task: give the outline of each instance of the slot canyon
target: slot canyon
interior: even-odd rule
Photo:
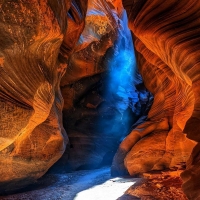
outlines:
[[[167,1],[153,0],[0,0],[0,200],[18,200],[22,199],[37,200],[74,200],[130,200],[134,199],[151,200],[200,200],[200,19],[200,0],[171,0]]]

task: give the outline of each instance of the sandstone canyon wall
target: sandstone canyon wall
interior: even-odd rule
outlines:
[[[186,170],[181,176],[184,182],[183,188],[189,199],[197,199],[200,197],[199,178],[199,136],[199,119],[200,115],[199,110],[199,59],[199,39],[200,41],[199,29],[200,1],[177,1],[175,0],[162,2],[157,0],[152,1],[148,0],[138,1],[123,0],[123,4],[128,13],[129,22],[129,26],[133,34],[137,57],[139,70],[142,75],[146,86],[154,95],[154,102],[148,115],[149,120],[132,132],[132,137],[127,138],[121,146],[122,149],[131,143],[127,139],[135,139],[136,142],[148,132],[154,130],[160,135],[157,139],[158,141],[164,131],[167,136],[159,141],[166,141],[166,151],[160,152],[161,147],[156,146],[147,149],[154,152],[154,159],[147,159],[139,150],[143,149],[146,147],[145,143],[148,138],[138,142],[125,159],[125,164],[129,172],[134,174],[142,170],[161,169],[175,165],[186,160],[195,143],[193,144],[184,137],[183,132],[191,139],[197,142],[197,143],[187,164]],[[142,159],[142,167],[137,161]],[[176,148],[180,145],[181,151]],[[133,145],[132,140],[129,151]],[[143,155],[138,156],[137,152]]]
[[[44,174],[61,156],[65,152],[57,169],[59,172],[85,168],[93,168],[110,163],[115,152],[120,142],[129,132],[132,124],[138,120],[140,116],[146,115],[151,104],[152,97],[143,85],[141,77],[136,70],[134,55],[130,53],[133,49],[131,36],[127,26],[127,17],[121,3],[115,4],[105,1],[79,1],[52,1],[40,0],[20,1],[0,1],[1,21],[1,81],[0,87],[1,123],[0,130],[1,154],[0,177],[1,193],[22,187],[33,182]],[[113,85],[109,85],[110,89],[105,93],[104,91],[113,75],[119,76],[124,67],[123,62],[129,66],[125,73],[128,77],[125,85],[122,79],[114,82],[117,86],[117,94],[112,91]],[[143,95],[139,96],[139,90],[143,90]],[[126,95],[126,89],[131,93]],[[64,116],[62,120],[62,108]],[[67,132],[63,129],[63,123]],[[128,55],[124,52],[129,50]],[[137,76],[134,80],[132,75]],[[69,144],[68,135],[71,139]],[[116,75],[113,71],[118,71]],[[128,84],[129,89],[125,88]],[[63,105],[63,96],[65,101]],[[144,120],[143,116],[140,121]],[[62,92],[61,96],[60,85]]]
[[[121,1],[74,0],[70,1],[44,0],[0,1],[0,132],[0,187],[2,191],[21,187],[34,181],[40,177],[64,154],[62,158],[52,170],[66,171],[95,168],[111,162],[113,157],[112,170],[112,175],[121,175],[128,174],[135,175],[152,170],[175,169],[183,169],[187,160],[187,169],[182,175],[184,183],[183,188],[189,199],[197,199],[200,194],[199,183],[199,110],[199,24],[200,4],[197,0],[161,2],[157,0],[123,0],[124,9]],[[132,34],[128,31],[126,11],[128,15],[129,24]]]
[[[65,39],[69,29],[67,25],[67,12],[70,8],[72,14],[74,6],[78,7],[82,15],[83,23],[88,1],[58,1],[34,0],[26,1],[22,0],[12,1],[0,1],[0,44],[0,128],[0,185],[1,191],[19,188],[34,181],[43,175],[62,155],[68,142],[68,137],[62,125],[62,115],[63,99],[60,90],[60,80],[66,68],[66,63],[63,62],[62,56],[65,52],[60,50],[61,44],[71,47]],[[74,37],[74,42],[79,39],[79,35]]]

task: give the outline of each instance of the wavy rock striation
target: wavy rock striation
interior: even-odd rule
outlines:
[[[200,75],[199,58],[200,41],[199,30],[200,2],[196,0],[182,1],[173,0],[162,2],[158,0],[151,1],[149,0],[136,1],[124,0],[123,4],[128,14],[129,22],[129,26],[133,34],[137,57],[139,70],[144,80],[145,85],[154,96],[154,101],[148,116],[148,120],[133,130],[131,134],[121,143],[119,151],[125,151],[125,165],[130,174],[134,174],[155,169],[163,170],[161,169],[174,167],[187,160],[192,151],[192,154],[187,164],[187,170],[181,174],[184,183],[183,188],[189,199],[196,199],[200,196],[199,181],[199,151],[200,153],[199,144],[192,150],[195,144],[187,139],[182,133],[186,133],[188,138],[198,142],[200,137],[199,130],[199,121],[200,117],[199,106],[199,85]],[[146,140],[153,141],[165,136],[156,137],[157,134],[166,134],[167,131],[166,139],[160,139],[166,141],[164,151],[160,152],[161,147],[155,146],[150,148],[153,154],[157,151],[160,155],[153,160],[143,160],[145,154],[139,151],[140,145],[145,144]],[[142,165],[138,166],[138,156],[142,161]],[[151,136],[141,139],[151,132]],[[136,154],[138,150],[140,155]]]
[[[0,131],[0,192],[22,187],[34,181],[43,175],[61,156],[68,146],[61,165],[69,170],[99,167],[103,164],[110,162],[120,142],[120,146],[113,160],[112,171],[113,175],[129,173],[133,175],[152,170],[175,169],[184,167],[187,160],[187,169],[181,175],[184,182],[183,188],[189,199],[196,199],[200,196],[199,185],[200,174],[199,163],[200,142],[199,125],[200,115],[199,68],[199,28],[200,2],[196,0],[181,1],[173,0],[167,2],[144,0],[123,0],[124,6],[128,14],[129,24],[133,36],[138,68],[142,78],[137,71],[134,59],[129,52],[133,50],[131,35],[127,28],[127,17],[120,0],[107,1],[65,0],[19,0],[13,1],[0,1]],[[152,105],[152,96],[147,89],[153,94],[154,100]],[[132,127],[131,133],[123,140]],[[68,136],[63,127],[62,122],[68,132]],[[60,80],[62,94],[60,90]]]
[[[74,3],[69,1],[35,0],[22,0],[12,1],[0,1],[0,75],[1,79],[0,84],[0,192],[3,192],[21,187],[34,181],[43,175],[62,155],[68,142],[68,138],[62,124],[62,114],[63,100],[60,90],[60,80],[65,70],[66,65],[63,61],[62,56],[65,52],[60,48],[61,44],[65,47],[70,46],[66,38],[69,33],[67,26],[67,11],[73,7]],[[83,11],[88,2],[83,0],[81,4],[77,3]],[[84,19],[84,11],[82,14]],[[84,3],[84,7],[81,6]],[[77,37],[74,40],[75,43]]]

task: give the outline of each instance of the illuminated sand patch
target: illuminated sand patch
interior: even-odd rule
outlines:
[[[94,170],[89,170],[77,171],[72,173],[64,174],[47,174],[42,178],[34,185],[30,186],[23,191],[17,194],[9,195],[0,197],[1,200],[17,200],[21,199],[48,200],[48,199],[53,200],[114,200],[122,196],[128,188],[134,184],[134,183],[140,179],[134,178],[112,178],[110,175],[110,168],[105,168]]]

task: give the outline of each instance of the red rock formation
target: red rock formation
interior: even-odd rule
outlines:
[[[146,87],[154,94],[154,102],[148,116],[148,121],[144,123],[141,127],[137,127],[123,142],[120,147],[126,151],[128,151],[132,148],[131,152],[126,157],[125,162],[129,172],[135,174],[134,161],[131,157],[134,153],[137,147],[133,147],[135,143],[148,133],[159,131],[161,135],[164,130],[168,131],[166,142],[166,149],[164,153],[158,161],[151,162],[151,166],[145,166],[149,169],[162,169],[166,167],[170,167],[174,158],[177,154],[175,149],[176,145],[176,141],[183,137],[183,132],[187,134],[187,137],[198,142],[200,137],[199,130],[199,120],[200,116],[199,109],[199,81],[200,77],[199,68],[199,44],[200,40],[199,33],[199,22],[198,18],[200,14],[200,1],[180,1],[175,0],[167,1],[151,0],[136,1],[124,0],[123,4],[128,13],[129,19],[129,26],[133,33],[134,37],[134,42],[138,59],[138,66],[144,80]],[[189,199],[196,199],[200,196],[199,181],[199,161],[198,157],[200,150],[198,144],[193,151],[190,160],[187,165],[187,169],[182,175],[184,183],[183,188]],[[189,156],[183,153],[183,149],[192,150],[193,144],[179,148],[179,153],[187,157]],[[166,125],[159,124],[162,120],[166,121]],[[139,171],[144,170],[145,160],[142,167]],[[185,159],[178,158],[182,161]]]
[[[68,138],[62,125],[62,117],[61,113],[63,102],[59,86],[62,75],[61,87],[65,102],[63,111],[65,128],[68,128],[71,141],[71,162],[72,168],[76,169],[80,166],[78,157],[83,158],[83,165],[93,164],[92,168],[99,166],[103,158],[108,156],[108,152],[114,150],[120,139],[120,134],[116,137],[108,137],[101,133],[98,142],[94,143],[92,139],[98,136],[87,132],[90,123],[96,128],[93,120],[98,116],[105,117],[107,113],[121,112],[111,104],[117,104],[102,98],[99,86],[103,78],[102,73],[108,69],[109,57],[117,54],[116,40],[126,41],[120,21],[123,17],[124,11],[120,0],[110,1],[98,1],[74,0],[70,1],[64,0],[59,1],[49,0],[21,0],[13,1],[9,0],[0,2],[0,109],[0,192],[9,188],[20,187],[29,183],[42,176],[61,156],[68,142]],[[132,131],[122,142],[113,162],[113,173],[124,173],[128,172],[132,175],[152,170],[162,170],[166,168],[179,168],[185,163],[196,143],[191,141],[185,137],[184,132],[190,139],[200,142],[199,125],[199,68],[199,27],[200,3],[196,0],[172,0],[168,2],[162,2],[158,0],[123,0],[124,6],[128,13],[130,30],[132,30],[139,70],[144,80],[145,86],[154,96],[154,101],[146,121],[144,115],[137,121]],[[183,188],[189,199],[196,199],[200,194],[198,183],[200,178],[199,167],[199,157],[200,147],[198,142],[187,164],[187,169],[182,175],[184,183]],[[151,98],[143,87],[139,74],[134,88],[134,97],[138,100],[139,114],[145,114],[149,106],[144,106],[146,99]],[[105,140],[110,140],[114,144],[110,147],[106,144],[102,147]],[[86,160],[85,155],[89,155],[90,161]],[[133,104],[132,111],[137,111]],[[122,87],[121,93],[125,93]],[[79,143],[81,139],[85,142]]]
[[[25,0],[9,1],[0,1],[0,58],[0,114],[0,191],[10,190],[27,184],[42,176],[49,168],[53,164],[60,158],[65,149],[68,139],[65,131],[62,125],[62,112],[63,100],[60,91],[59,85],[66,66],[62,62],[62,56],[58,57],[61,44],[65,47],[71,48],[71,45],[67,38],[70,32],[67,27],[67,21],[66,14],[71,4],[69,1],[33,0],[23,1]],[[78,1],[72,1],[71,12],[74,13],[75,2],[84,19],[87,1]],[[79,34],[73,38],[74,43],[78,40]],[[61,54],[67,55],[62,49]],[[78,27],[79,33],[82,27]],[[74,28],[70,25],[70,30]]]
[[[155,172],[144,173],[143,175],[143,179],[137,182],[127,190],[123,196],[118,199],[121,200],[125,200],[129,199],[133,200],[138,199],[146,199],[151,200],[156,199],[177,200],[175,199],[182,200],[188,200],[182,189],[182,181],[180,177],[181,170],[177,170],[173,171],[169,170],[170,171],[164,170],[166,171],[158,172],[153,171]]]

